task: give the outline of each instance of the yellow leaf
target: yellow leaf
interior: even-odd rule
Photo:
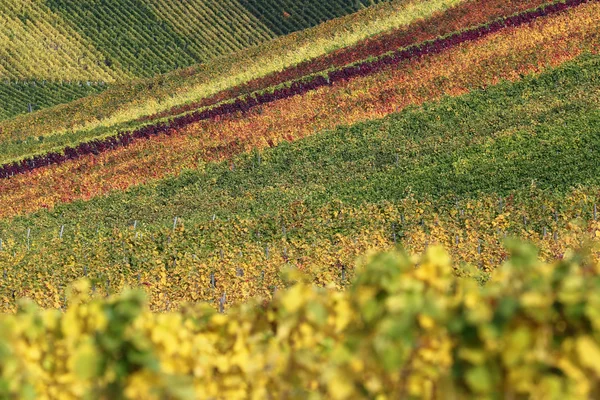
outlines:
[[[576,347],[581,363],[585,366],[595,371],[598,377],[600,374],[600,349],[595,341],[592,337],[588,336],[583,336],[578,338],[576,342]]]
[[[302,285],[295,285],[282,297],[281,301],[283,305],[288,312],[293,313],[297,311],[301,307],[304,302],[305,298],[303,295],[303,289]]]
[[[351,380],[346,378],[342,373],[335,371],[328,379],[327,384],[330,395],[332,399],[346,399],[351,397],[354,391],[353,385]]]

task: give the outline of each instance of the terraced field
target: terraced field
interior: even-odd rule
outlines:
[[[0,397],[22,397],[33,393],[74,398],[335,398],[527,398],[594,399],[600,392],[600,321],[597,310],[600,305],[600,163],[600,2],[591,0],[467,1],[393,1],[188,69],[123,85],[57,108],[39,111],[0,123],[0,312]],[[316,25],[328,15],[341,15],[366,6],[368,2],[279,2],[240,0],[236,6],[273,36]],[[144,12],[170,16],[171,31],[151,46],[142,44],[152,35],[128,36],[130,46],[148,49],[147,60],[169,57],[160,47],[177,37],[209,37],[193,26],[179,3],[151,1]],[[103,48],[102,21],[121,20],[135,26],[150,14],[102,14],[88,4],[52,1],[45,4],[75,27],[82,16],[93,12],[97,21],[85,27]],[[203,2],[207,10],[218,10],[222,31],[239,38],[244,20],[222,3]],[[135,64],[135,54],[113,52],[114,65]],[[121,70],[131,75],[144,64]]]

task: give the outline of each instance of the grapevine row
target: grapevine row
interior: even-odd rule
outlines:
[[[283,0],[284,1],[266,0],[243,0],[239,3],[250,11],[253,15],[261,20],[273,31],[279,35],[285,35],[301,29],[306,29],[317,25],[323,22],[331,19],[358,11],[366,5],[372,5],[388,1],[390,0],[374,0],[370,2],[363,0],[354,1],[336,0],[326,1],[328,2]]]
[[[588,241],[597,241],[600,235],[598,186],[584,190],[576,190],[565,196],[553,197],[541,191],[522,191],[507,197],[485,196],[448,206],[436,201],[421,201],[410,197],[395,203],[385,202],[352,206],[333,201],[318,209],[311,209],[309,203],[297,204],[275,216],[251,218],[214,216],[200,222],[191,217],[172,220],[168,226],[135,219],[127,226],[60,225],[48,229],[32,226],[26,230],[15,229],[3,236],[0,254],[0,312],[13,312],[17,306],[16,299],[27,296],[44,308],[65,308],[66,284],[81,278],[90,279],[97,295],[118,293],[128,286],[144,289],[148,294],[151,307],[156,311],[166,311],[188,301],[201,301],[227,309],[257,296],[271,296],[286,284],[281,272],[291,267],[301,270],[316,285],[332,284],[343,289],[355,276],[354,259],[368,250],[387,250],[400,246],[419,254],[436,244],[444,247],[457,262],[477,268],[483,277],[487,277],[507,258],[506,239],[515,236],[533,243],[540,249],[540,257],[546,260],[561,259],[568,250]],[[469,269],[456,267],[456,275],[465,275]],[[226,301],[220,301],[226,292]]]
[[[458,260],[471,263],[486,271],[502,261],[504,237],[515,235],[536,242],[546,259],[560,258],[567,249],[597,236],[600,174],[596,154],[600,150],[598,100],[599,56],[589,56],[550,72],[434,104],[315,136],[260,152],[244,154],[127,191],[117,191],[115,172],[107,165],[95,165],[94,174],[109,173],[110,184],[98,175],[69,184],[53,173],[45,195],[36,194],[37,187],[2,191],[4,215],[28,207],[42,207],[55,192],[60,196],[103,185],[113,192],[84,202],[57,205],[52,209],[0,221],[0,264],[6,268],[1,294],[8,309],[14,310],[14,298],[30,294],[46,306],[61,307],[64,291],[60,284],[84,275],[94,280],[98,292],[115,291],[127,284],[148,287],[155,305],[161,293],[172,305],[194,296],[217,303],[226,291],[228,305],[258,293],[270,293],[281,284],[279,272],[288,262],[305,269],[316,282],[341,282],[352,276],[351,259],[372,247],[384,249],[399,243],[418,252],[435,242],[444,245]],[[138,161],[124,165],[129,174]]]
[[[17,115],[52,106],[68,102],[82,97],[91,95],[105,90],[108,86],[103,83],[93,82],[62,83],[50,82],[22,81],[23,82],[0,83],[0,113],[0,120],[10,118]]]
[[[208,161],[225,159],[239,153],[309,136],[320,131],[392,113],[409,105],[437,99],[447,94],[460,95],[473,88],[493,85],[501,79],[520,80],[519,74],[534,74],[550,65],[559,65],[587,50],[597,52],[598,31],[594,28],[600,8],[595,3],[559,16],[542,20],[526,28],[502,32],[497,35],[406,65],[402,68],[348,81],[343,85],[328,86],[311,95],[298,96],[255,109],[243,115],[218,121],[204,121],[185,128],[176,135],[159,137],[146,141],[138,141],[131,146],[36,171],[32,174],[16,176],[0,183],[0,214],[4,216],[17,215],[79,199],[87,200],[99,195],[179,174],[183,170],[201,167]],[[580,81],[575,84],[563,68],[549,74],[559,81],[569,81],[573,91],[587,98],[595,93],[594,84],[586,76],[595,76],[595,57],[588,60],[581,58],[572,64]],[[467,132],[494,135],[496,131],[489,129],[502,123],[514,124],[514,130],[523,118],[517,117],[480,125]],[[461,101],[456,106],[467,121],[472,118],[479,122],[480,115],[463,106]],[[503,85],[493,91],[536,86],[529,80],[523,85]],[[466,130],[457,126],[446,133],[452,137]],[[413,149],[415,144],[398,143],[398,149]],[[507,105],[512,101],[502,93],[499,98]],[[411,128],[398,123],[394,128],[403,131]],[[426,132],[418,123],[412,129],[416,132]],[[514,177],[507,171],[507,175],[496,175],[492,177],[506,176],[513,182]],[[543,96],[552,96],[545,84]],[[446,108],[440,108],[437,114],[446,115]],[[495,103],[499,100],[492,97],[485,101]],[[536,175],[548,169],[532,170]],[[573,136],[561,134],[566,141]],[[584,143],[577,143],[574,148],[580,148]],[[401,136],[393,136],[395,140],[403,140]],[[561,154],[571,158],[571,152]],[[588,133],[590,126],[581,129]],[[576,161],[586,165],[587,160]],[[504,106],[491,108],[503,110]],[[575,40],[579,46],[571,46]]]
[[[176,107],[160,113],[143,117],[138,120],[143,121],[173,116],[205,107],[243,95],[274,86],[322,71],[351,64],[372,57],[377,57],[389,52],[421,42],[462,30],[466,27],[485,23],[497,18],[519,12],[542,5],[547,0],[538,0],[511,2],[500,0],[484,1],[474,0],[460,3],[442,12],[436,13],[429,18],[418,20],[413,23],[392,32],[388,32],[367,39],[358,43],[312,59],[270,75],[250,81],[246,83],[197,102]]]
[[[452,275],[453,267],[458,267],[442,249],[433,246],[424,256],[410,257],[401,253],[370,255],[349,290],[341,292],[316,288],[304,282],[303,274],[289,270],[285,290],[280,290],[272,302],[253,301],[222,315],[198,304],[188,304],[168,313],[150,313],[144,295],[137,290],[104,299],[90,296],[90,282],[82,279],[69,288],[69,305],[63,314],[57,310],[42,310],[23,300],[18,315],[0,316],[0,396],[7,398],[52,397],[56,392],[65,398],[106,398],[151,399],[188,397],[222,399],[317,397],[341,400],[381,398],[486,398],[501,397],[591,399],[600,394],[598,359],[600,355],[600,319],[598,315],[600,276],[596,257],[580,252],[549,264],[537,259],[535,249],[521,244],[512,244],[512,258],[499,269],[491,281],[481,286],[474,271],[462,280]]]
[[[140,128],[134,131],[119,132],[117,135],[80,144],[75,147],[67,147],[61,152],[51,152],[0,166],[0,178],[7,178],[43,167],[61,163],[91,154],[97,155],[102,152],[131,144],[135,139],[144,139],[176,130],[196,122],[220,117],[237,112],[246,112],[255,107],[312,91],[325,86],[357,77],[369,75],[401,62],[429,54],[435,54],[465,42],[479,39],[484,36],[506,28],[519,26],[530,22],[539,17],[551,15],[593,0],[568,0],[564,3],[557,3],[510,17],[500,19],[495,22],[401,50],[373,61],[368,61],[331,71],[324,76],[318,75],[307,81],[296,81],[285,87],[276,89],[272,92],[260,93],[207,109]]]
[[[186,102],[213,95],[216,91],[237,85],[259,76],[268,74],[286,67],[320,55],[333,49],[348,46],[373,35],[409,24],[420,18],[429,18],[432,14],[462,2],[464,0],[431,0],[425,3],[420,2],[405,4],[388,3],[387,7],[374,6],[358,13],[324,23],[318,27],[271,40],[267,43],[182,70],[152,79],[137,81],[124,85],[117,86],[94,99],[85,99],[47,111],[43,110],[27,118],[17,118],[1,124],[4,132],[16,137],[36,136],[75,129],[88,131],[94,127],[113,127],[123,122]],[[300,53],[289,49],[297,47],[303,49]]]

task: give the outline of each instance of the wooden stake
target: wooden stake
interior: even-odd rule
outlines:
[[[220,313],[224,313],[224,309],[226,301],[226,293],[225,291],[219,301],[219,311]]]

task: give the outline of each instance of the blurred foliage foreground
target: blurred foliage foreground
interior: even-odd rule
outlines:
[[[17,314],[0,316],[0,398],[44,398],[236,399],[240,398],[269,399],[305,398],[309,399],[490,398],[582,399],[600,397],[600,267],[597,250],[573,251],[551,264],[541,262],[534,247],[519,242],[507,244],[512,256],[485,281],[474,268],[457,278],[449,256],[442,248],[431,246],[421,257],[397,253],[374,253],[359,259],[354,283],[345,291],[315,287],[295,268],[282,272],[289,285],[269,301],[255,300],[221,314],[201,303],[184,305],[176,312],[150,313],[143,292],[130,290],[105,298],[89,298],[90,284],[84,279],[71,286],[67,311],[41,308],[22,300]]]

